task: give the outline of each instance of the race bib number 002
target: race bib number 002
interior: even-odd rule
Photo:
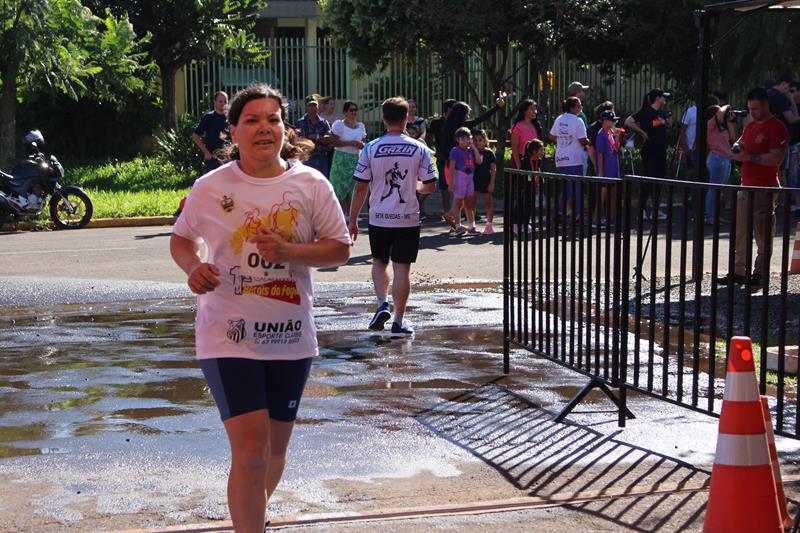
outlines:
[[[272,263],[263,258],[258,251],[256,243],[245,241],[242,247],[241,260],[241,272],[243,276],[251,277],[254,280],[258,279],[262,280],[267,279],[284,279],[290,276],[289,271],[289,264],[283,263]]]

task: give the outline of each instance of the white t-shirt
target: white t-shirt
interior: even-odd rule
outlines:
[[[360,156],[354,175],[355,180],[369,183],[370,194],[369,223],[374,226],[389,227],[412,227],[419,226],[419,206],[416,194],[416,182],[430,183],[438,178],[430,149],[425,144],[404,134],[386,134],[366,144]]]
[[[551,129],[550,134],[557,137],[557,142],[555,158],[556,167],[582,166],[584,163],[584,147],[579,141],[587,138],[586,128],[584,122],[577,116],[571,113],[564,113],[556,119]]]
[[[196,347],[198,359],[236,357],[263,360],[297,360],[319,354],[312,311],[313,289],[311,268],[305,265],[271,264],[261,259],[254,245],[246,241],[258,233],[261,227],[268,227],[290,242],[308,243],[323,239],[333,239],[346,244],[351,243],[343,214],[328,180],[315,169],[296,163],[280,176],[267,179],[248,176],[234,160],[197,180],[173,229],[174,234],[207,245],[207,262],[218,266],[220,285],[213,291],[197,296]]]
[[[351,141],[362,141],[366,136],[366,132],[365,125],[361,122],[357,122],[356,128],[351,128],[347,126],[343,120],[336,120],[331,127],[331,132],[339,137],[339,140],[346,142]],[[358,154],[360,150],[353,146],[338,146],[333,149],[340,151],[353,154]]]
[[[681,120],[682,124],[688,126],[685,133],[686,137],[686,143],[689,150],[694,148],[696,138],[697,116],[697,109],[695,105],[693,105],[685,112]]]

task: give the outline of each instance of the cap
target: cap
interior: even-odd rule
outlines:
[[[305,98],[305,103],[306,105],[313,104],[319,104],[318,100],[315,95],[310,95]]]
[[[671,95],[671,93],[665,91],[659,88],[654,88],[656,89],[652,89],[648,94],[648,97],[652,98],[659,97],[664,96],[662,97],[669,98]]]
[[[619,117],[615,115],[614,111],[610,110],[606,110],[601,113],[599,117],[601,121],[607,120],[611,120],[615,121],[619,120],[620,117]]]
[[[590,89],[588,85],[583,85],[581,82],[575,81],[568,86],[568,93],[572,95],[573,94],[577,93],[578,91]]]

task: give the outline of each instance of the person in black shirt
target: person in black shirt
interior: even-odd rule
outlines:
[[[667,136],[667,130],[670,125],[670,121],[661,110],[670,94],[658,88],[652,90],[646,95],[643,107],[637,112],[626,119],[625,127],[638,133],[644,141],[641,150],[643,166],[642,176],[666,178]],[[653,192],[653,186],[649,184],[642,184],[640,200],[644,206]],[[657,211],[659,199],[653,198],[653,212]],[[666,213],[658,212],[658,219],[666,219]],[[645,210],[644,215],[645,220],[651,218],[650,213]]]
[[[191,138],[203,153],[205,162],[205,171],[208,172],[217,168],[221,165],[220,160],[216,157],[215,152],[224,146],[228,137],[228,123],[225,109],[228,103],[228,96],[224,91],[219,91],[214,96],[214,109],[203,116],[192,134]]]
[[[449,152],[444,151],[446,148],[443,129],[447,118],[453,106],[457,101],[454,99],[449,99],[444,102],[443,106],[442,115],[432,121],[427,131],[433,136],[432,142],[428,142],[427,145],[435,147],[435,152],[438,175],[438,187],[442,195],[443,212],[447,212],[450,208],[450,200],[445,175],[445,168],[448,155]],[[420,215],[422,219],[425,216],[423,206],[424,201],[428,194],[420,198]]]

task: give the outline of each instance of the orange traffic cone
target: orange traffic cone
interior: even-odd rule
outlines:
[[[789,273],[792,274],[800,274],[800,221],[798,223],[795,234],[795,239],[790,268]]]
[[[734,337],[731,341],[731,347],[716,450],[704,527],[704,533],[761,532],[782,532],[783,528],[765,429],[765,424],[756,381],[751,340],[747,337]]]
[[[773,472],[776,483],[776,489],[779,509],[784,528],[791,528],[794,522],[788,514],[786,499],[782,479],[778,457],[775,442],[770,410],[767,397],[762,395],[760,398],[764,415],[766,432]]]

